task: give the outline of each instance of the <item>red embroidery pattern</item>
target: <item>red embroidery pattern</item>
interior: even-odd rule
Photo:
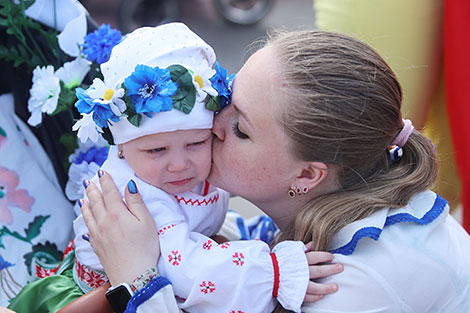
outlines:
[[[226,242],[218,245],[220,248],[227,249],[230,245],[230,243]]]
[[[210,250],[212,247],[212,242],[213,241],[209,240],[203,244],[203,249]]]
[[[70,252],[74,251],[74,242],[72,239],[67,245],[64,251],[63,257],[61,262],[57,267],[53,269],[49,269],[42,267],[41,266],[37,264],[35,265],[36,275],[37,277],[42,278],[55,275],[59,269],[66,257]]]
[[[243,266],[244,262],[244,257],[243,253],[235,252],[232,257],[233,257],[233,263],[234,263],[239,266]]]
[[[179,254],[177,250],[173,250],[168,256],[169,260],[169,263],[175,266],[178,266],[180,264],[181,260],[181,254]]]
[[[35,266],[36,276],[40,278],[44,278],[49,276],[53,276],[56,272],[57,268],[55,269],[47,269],[42,267],[37,264]]]
[[[231,310],[230,313],[244,313],[244,312],[240,310],[234,311],[236,310]]]
[[[208,199],[205,199],[201,201],[197,199],[196,200],[190,199],[186,199],[183,197],[178,197],[178,195],[174,195],[179,204],[182,200],[186,205],[189,204],[193,206],[209,205],[213,203],[216,203],[219,199],[219,194],[216,194],[216,195]]]
[[[89,267],[82,264],[76,260],[75,265],[77,274],[80,280],[84,282],[90,287],[94,289],[95,289],[101,286],[107,282],[108,280],[106,276],[100,273],[95,271]]]
[[[176,226],[175,224],[171,224],[171,225],[164,226],[164,227],[158,230],[158,235],[160,235],[164,234],[165,231],[170,229]]]
[[[200,285],[200,291],[205,294],[211,293],[215,291],[215,284],[210,281],[203,281]]]

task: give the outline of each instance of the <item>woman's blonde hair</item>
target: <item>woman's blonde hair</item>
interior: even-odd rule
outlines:
[[[406,205],[414,193],[428,189],[434,184],[437,174],[436,154],[431,142],[417,131],[413,132],[404,146],[402,159],[394,164],[391,160],[388,147],[403,127],[403,123],[400,110],[402,98],[401,88],[394,73],[386,63],[371,47],[360,41],[344,35],[329,32],[313,31],[277,32],[269,38],[267,45],[272,48],[279,63],[285,87],[281,90],[290,101],[282,104],[280,120],[292,142],[295,155],[302,160],[324,162],[337,171],[339,190],[315,198],[299,210],[287,231],[281,233],[277,241],[292,239],[306,242],[313,241],[314,250],[328,250],[334,235],[347,224],[366,217],[378,210],[389,207],[396,208]]]

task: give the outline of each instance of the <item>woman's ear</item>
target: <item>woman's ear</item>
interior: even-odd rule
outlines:
[[[308,190],[312,190],[316,188],[322,182],[327,178],[329,169],[326,163],[320,162],[308,162],[301,170],[299,175],[296,177],[294,185],[301,188],[308,187]]]

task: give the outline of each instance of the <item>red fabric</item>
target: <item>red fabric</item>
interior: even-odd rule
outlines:
[[[463,227],[470,233],[470,94],[470,25],[470,1],[466,0],[446,0],[444,14],[444,68],[446,95],[446,99],[450,128],[455,150],[458,171],[462,182]]]
[[[276,255],[274,254],[276,253],[270,253],[272,260],[274,272],[274,283],[272,295],[275,298],[277,298],[278,294],[279,286],[279,280],[280,282],[279,275],[279,267]]]

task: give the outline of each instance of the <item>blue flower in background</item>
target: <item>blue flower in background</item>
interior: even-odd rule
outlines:
[[[119,121],[119,117],[113,113],[109,105],[94,101],[87,93],[87,91],[82,88],[76,88],[76,95],[78,99],[75,105],[79,112],[89,114],[87,113],[93,112],[93,120],[99,128],[108,127],[108,121],[110,120],[115,122]]]
[[[101,64],[109,60],[110,55],[113,47],[121,41],[122,37],[120,31],[113,29],[108,25],[105,24],[100,26],[96,31],[85,36],[85,40],[82,51],[86,56],[88,60]]]
[[[161,69],[157,67],[153,68],[148,66],[139,64],[135,68],[134,72],[129,77],[125,79],[124,83],[127,89],[128,89],[127,94],[134,104],[134,108],[137,113],[143,113],[149,117],[151,117],[152,112],[170,111],[173,107],[171,95],[174,95],[177,89],[177,84],[172,81],[169,70],[165,69]]]
[[[217,91],[219,96],[221,100],[221,105],[222,109],[231,103],[232,93],[232,84],[235,73],[227,77],[227,71],[216,61],[215,66],[216,73],[210,80],[213,88]]]
[[[85,161],[86,163],[90,163],[93,162],[100,166],[103,164],[106,159],[108,155],[108,147],[91,147],[90,149],[85,152],[80,151],[76,157],[73,161],[74,164],[80,164]]]
[[[0,255],[0,271],[6,268],[13,266],[14,264],[11,263],[7,261]]]

